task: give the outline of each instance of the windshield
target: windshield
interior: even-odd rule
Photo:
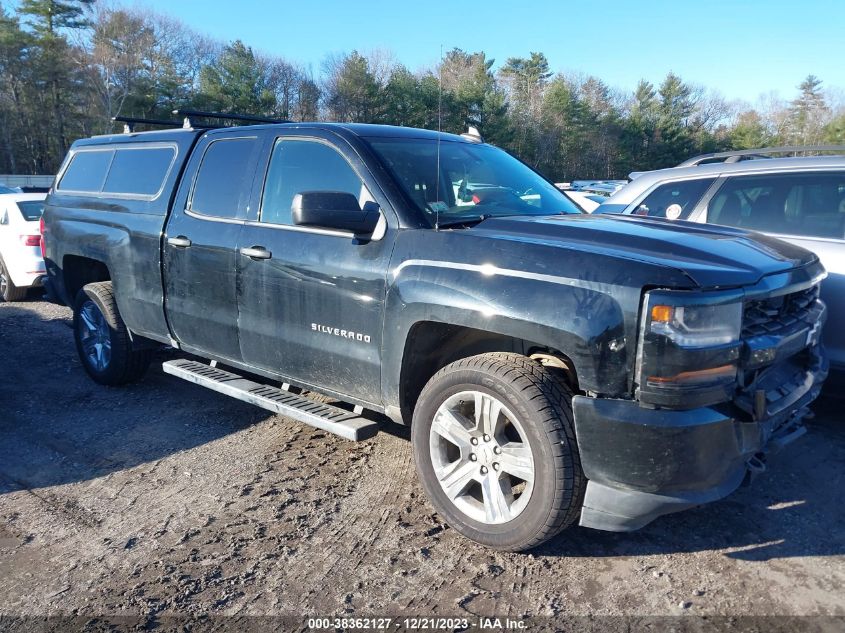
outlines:
[[[528,167],[505,152],[492,146],[443,140],[439,143],[433,139],[379,138],[369,140],[370,145],[390,170],[407,195],[426,216],[432,225],[458,224],[489,217],[523,215],[581,214],[579,208],[553,185]]]
[[[18,201],[17,205],[26,221],[36,221],[41,218],[43,211],[45,202],[42,200],[34,200],[32,201]]]

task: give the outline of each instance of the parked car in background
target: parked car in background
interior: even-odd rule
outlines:
[[[830,311],[830,325],[824,333],[824,342],[833,367],[845,370],[845,329],[839,325],[845,317],[845,145],[803,148],[781,147],[708,154],[693,158],[674,168],[632,174],[632,182],[612,196],[597,209],[595,213],[620,213],[732,226],[766,233],[811,250],[819,256],[829,275],[822,285],[821,294]],[[770,156],[799,151],[840,151],[842,155],[785,157],[774,158]]]
[[[568,190],[564,190],[564,194],[576,204],[586,213],[591,213],[607,199],[607,196],[582,191]]]
[[[577,180],[577,181],[557,183],[554,184],[560,189],[585,212],[591,213],[611,195],[627,183],[627,181],[619,180]]]
[[[570,189],[578,191],[589,191],[595,193],[604,194],[609,196],[628,184],[628,180],[575,180],[568,184]]]
[[[45,270],[41,249],[40,219],[43,211],[46,194],[41,193],[35,194],[8,193],[0,195],[0,295],[4,301],[17,301],[23,299],[31,287],[40,286]]]

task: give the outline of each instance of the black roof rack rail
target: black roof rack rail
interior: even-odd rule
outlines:
[[[177,120],[173,120],[155,119],[123,116],[116,116],[111,118],[112,122],[124,123],[124,133],[132,133],[136,124],[150,125],[168,127],[182,127],[184,122]]]
[[[785,146],[720,152],[703,154],[689,159],[681,163],[677,167],[697,166],[708,161],[718,162],[721,158],[723,163],[734,163],[746,159],[771,158],[770,154],[782,154],[804,152],[838,152],[845,153],[845,145],[817,145],[815,146]]]
[[[258,123],[289,123],[289,120],[258,116],[233,113],[224,113],[212,112],[189,109],[176,109],[171,112],[175,115],[184,117],[184,121],[183,125],[186,127],[192,127],[192,117],[207,118]]]

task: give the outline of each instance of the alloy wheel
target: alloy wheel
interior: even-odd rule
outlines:
[[[89,300],[85,302],[80,310],[78,324],[81,346],[87,361],[96,371],[101,372],[107,368],[111,360],[111,344],[110,329],[103,314],[94,302]]]
[[[451,396],[441,404],[435,414],[430,433],[430,452],[436,478],[445,494],[456,507],[472,519],[485,524],[502,524],[515,519],[527,506],[532,493],[535,473],[533,455],[522,425],[515,415],[496,397],[480,391],[463,391]]]

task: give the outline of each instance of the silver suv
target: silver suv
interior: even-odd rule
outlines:
[[[726,225],[766,233],[814,251],[830,274],[822,286],[822,297],[829,309],[828,325],[823,338],[832,366],[845,371],[845,328],[841,325],[845,318],[845,146],[823,146],[812,148],[781,147],[701,155],[673,168],[631,174],[632,181],[609,198],[593,213],[625,213],[659,218]],[[841,155],[829,156],[770,157],[774,155],[808,151],[836,151]]]

